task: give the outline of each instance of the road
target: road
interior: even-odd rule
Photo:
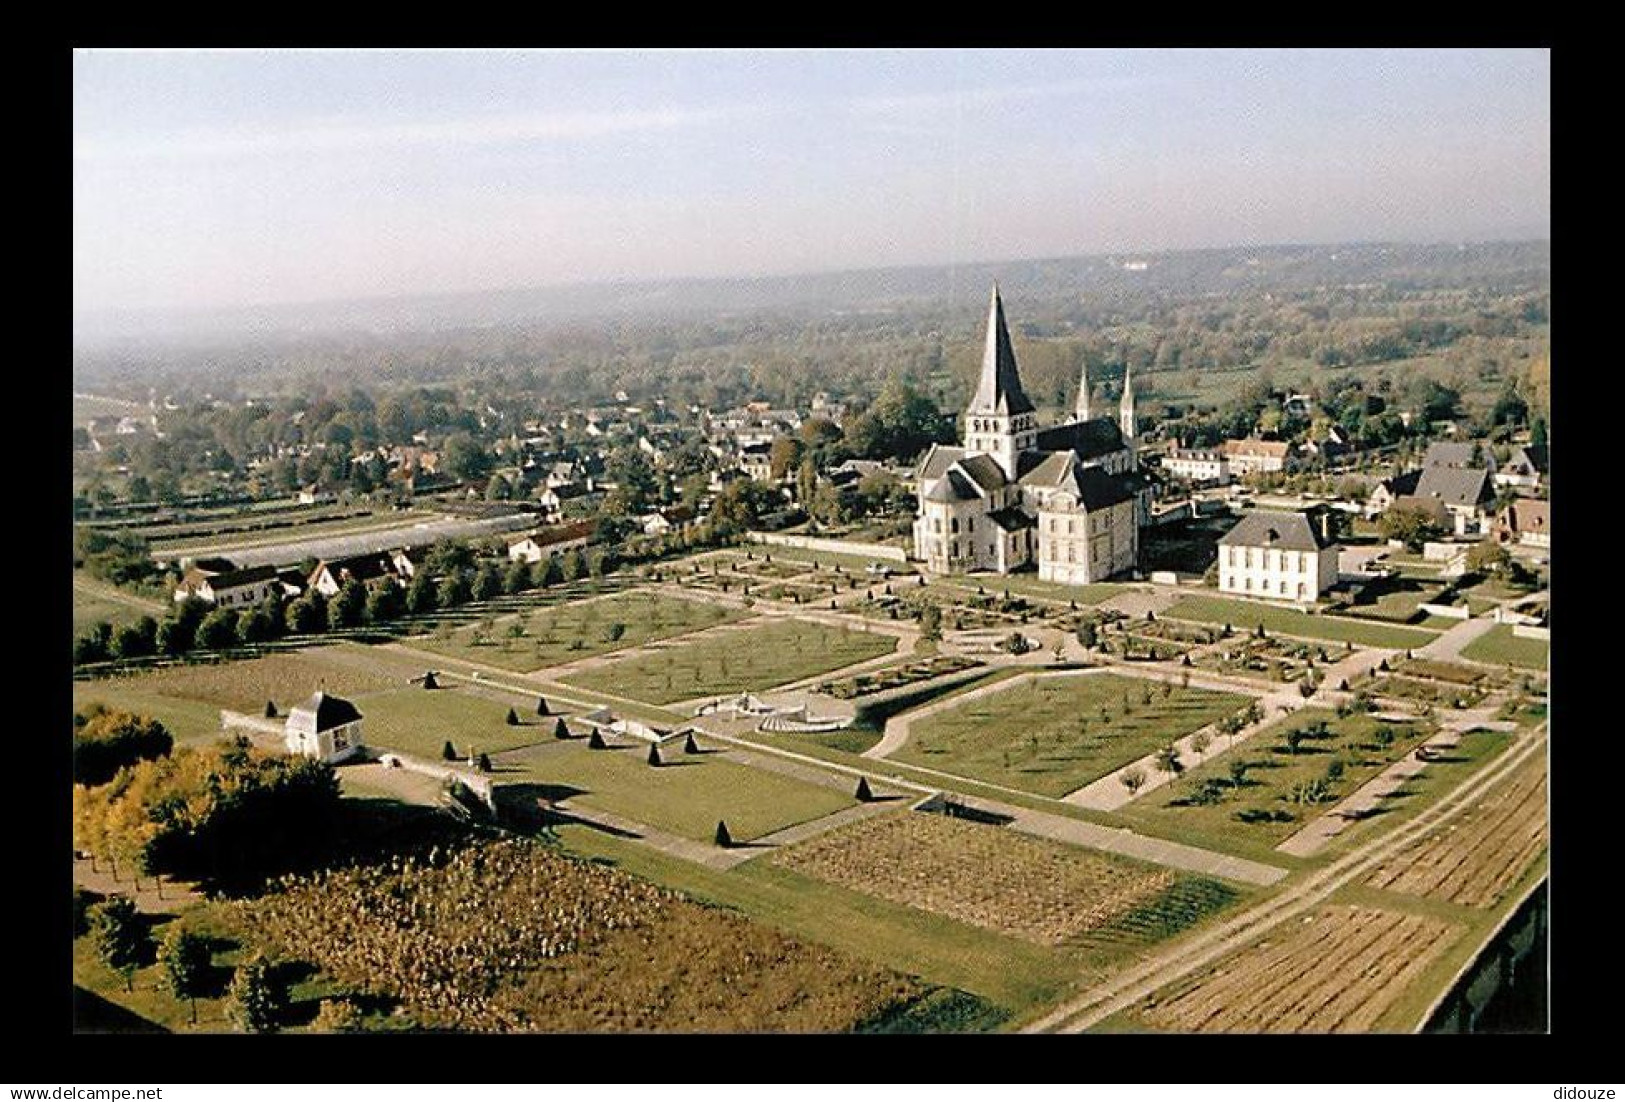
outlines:
[[[1255,941],[1268,931],[1314,908],[1340,888],[1351,883],[1432,830],[1469,810],[1479,799],[1531,757],[1546,752],[1547,738],[1544,727],[1504,752],[1500,758],[1404,824],[1341,857],[1329,865],[1192,940],[1167,947],[1135,967],[1104,980],[1022,1028],[1024,1032],[1081,1032],[1162,988]]]

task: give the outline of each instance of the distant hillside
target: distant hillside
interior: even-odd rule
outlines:
[[[1448,245],[1364,244],[1329,246],[1280,246],[1157,253],[1124,253],[1056,259],[878,269],[750,279],[696,279],[614,283],[282,305],[201,312],[102,313],[75,318],[75,350],[92,350],[127,341],[143,347],[247,340],[261,344],[323,336],[370,336],[603,320],[649,320],[718,317],[764,310],[806,315],[833,315],[927,309],[955,314],[978,306],[990,283],[997,278],[1009,299],[1022,302],[1022,316],[1037,321],[1069,303],[1087,300],[1099,306],[1165,296],[1176,299],[1251,290],[1288,292],[1332,286],[1389,285],[1398,290],[1471,284],[1492,291],[1544,283],[1550,272],[1549,241]]]

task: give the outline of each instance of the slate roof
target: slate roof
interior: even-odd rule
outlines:
[[[1034,412],[1035,408],[1023,391],[998,289],[995,284],[991,297],[983,362],[979,384],[968,411],[973,414],[1009,415]]]
[[[966,448],[933,444],[921,462],[917,471],[917,478],[922,481],[940,478],[950,466],[960,460],[966,453]]]
[[[274,580],[279,572],[274,565],[255,566],[239,570],[216,571],[201,569],[195,565],[183,576],[181,587],[195,590],[206,580],[212,589],[217,591]]]
[[[1436,499],[1447,505],[1470,506],[1484,503],[1494,498],[1490,486],[1490,471],[1481,467],[1468,468],[1445,466],[1431,466],[1424,469],[1414,491],[1415,496]]]
[[[959,467],[955,466],[947,471],[932,487],[925,496],[925,500],[935,502],[975,501],[981,498],[974,485],[962,472]]]
[[[290,711],[286,721],[286,729],[303,733],[319,733],[359,720],[363,717],[354,704],[345,699],[318,691],[310,698]]]
[[[1091,510],[1109,507],[1133,499],[1135,487],[1132,480],[1123,476],[1110,475],[1098,467],[1076,467],[1074,473],[1072,490],[1078,494],[1085,509]]]
[[[1065,449],[1042,453],[1027,453],[1021,456],[1018,462],[1019,481],[1025,485],[1047,486],[1051,487],[1060,485],[1069,478],[1077,459],[1075,453]]]
[[[1549,445],[1527,445],[1518,448],[1513,451],[1506,469],[1515,472],[1519,467],[1543,474],[1549,472]]]
[[[956,466],[976,484],[983,492],[991,492],[1008,485],[1009,481],[1002,467],[990,456],[983,454],[975,454],[961,459]]]
[[[1307,514],[1299,512],[1258,510],[1248,513],[1217,542],[1223,546],[1266,547],[1308,552],[1315,552],[1330,546],[1332,541],[1322,540],[1318,528]]]
[[[1474,442],[1459,442],[1437,441],[1429,445],[1423,459],[1423,468],[1442,467],[1465,468],[1489,465],[1493,462],[1489,454],[1488,448],[1480,446],[1480,455],[1476,462],[1473,457]]]
[[[1084,461],[1094,460],[1127,447],[1119,424],[1114,418],[1100,417],[1081,422],[1073,422],[1040,430],[1037,435],[1037,448],[1046,451],[1073,451]]]
[[[1030,516],[1020,509],[1012,506],[992,512],[989,517],[998,527],[1005,531],[1017,531],[1036,526],[1036,519]]]

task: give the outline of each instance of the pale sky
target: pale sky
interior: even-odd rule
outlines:
[[[91,52],[73,55],[74,311],[222,306],[680,276],[740,276],[1212,246],[1385,240],[1450,241],[1547,236],[1550,222],[1550,51],[1477,51],[421,51]]]

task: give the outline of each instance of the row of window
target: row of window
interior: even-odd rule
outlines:
[[[1107,517],[1097,514],[1088,518],[1091,522],[1089,532],[1097,534],[1105,531]],[[1076,534],[1074,518],[1068,517],[1065,522],[1065,534],[1070,535]],[[1052,516],[1048,520],[1048,531],[1052,534],[1058,534],[1058,519]]]
[[[1316,569],[1312,563],[1313,555],[1309,552],[1298,552],[1273,549],[1245,548],[1231,546],[1225,548],[1225,565],[1236,567],[1276,569],[1308,573]]]
[[[1281,579],[1274,590],[1282,596],[1288,596],[1293,592],[1287,580]],[[1305,599],[1309,596],[1307,584],[1299,581],[1296,585],[1296,597]],[[1250,592],[1254,590],[1253,579],[1249,576],[1243,576],[1241,588],[1243,591]],[[1268,595],[1272,592],[1268,580],[1261,580],[1257,588],[1258,592]],[[1233,578],[1225,580],[1224,588],[1233,590],[1237,588]]]

